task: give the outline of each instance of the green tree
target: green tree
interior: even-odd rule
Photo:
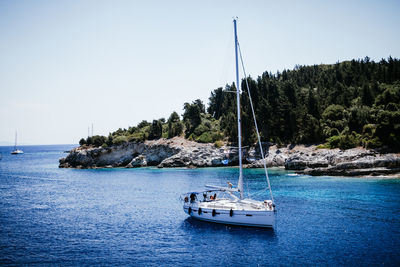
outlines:
[[[315,95],[314,89],[309,88],[308,92],[308,96],[307,109],[308,113],[315,118],[319,119],[320,117],[319,105],[317,99]]]
[[[183,125],[177,112],[173,111],[175,112],[172,112],[168,120],[168,138],[171,138],[175,136],[179,136],[182,134],[183,130]]]
[[[86,144],[86,140],[83,138],[81,138],[79,142],[79,145],[82,146]]]
[[[113,139],[113,145],[120,145],[125,144],[129,141],[128,140],[126,136],[117,136],[117,137]]]
[[[310,114],[305,114],[303,118],[302,126],[299,130],[299,135],[298,133],[296,143],[308,144],[313,143],[319,142],[321,140],[319,120],[314,117]]]
[[[343,106],[334,104],[327,107],[322,114],[321,125],[323,128],[323,133],[325,137],[329,137],[333,136],[337,132],[341,133],[339,132],[343,131],[347,124],[346,116],[346,112]]]
[[[371,88],[368,84],[364,84],[362,88],[362,95],[361,93],[362,104],[366,106],[372,106],[372,105],[374,102],[374,97]]]
[[[92,136],[92,143],[95,147],[99,147],[103,145],[104,142],[105,144],[106,138],[105,136],[95,135],[96,136]]]
[[[205,113],[205,106],[203,102],[199,99],[197,99],[192,103],[198,106],[200,110],[201,113]]]
[[[88,145],[92,145],[92,137],[88,136],[86,139],[86,144]]]
[[[142,120],[137,126],[137,128],[141,129],[147,126],[149,126],[152,124],[146,121],[147,120]]]
[[[211,96],[209,98],[209,103],[208,105],[207,112],[212,115],[215,119],[219,119],[221,117],[222,113],[223,94],[223,89],[224,88],[220,87],[211,92]]]
[[[149,138],[149,140],[157,139],[161,138],[162,134],[162,121],[160,120],[153,120],[153,121],[150,127]]]
[[[348,124],[350,131],[355,131],[359,133],[361,133],[364,125],[365,125],[369,123],[371,119],[371,110],[368,106],[358,105],[353,105],[349,110],[349,117]]]
[[[241,116],[242,136],[242,140],[244,145],[249,145],[253,144],[256,140],[254,121],[249,100],[248,94],[244,93],[243,93],[241,97]],[[242,84],[243,87],[246,84]]]
[[[193,104],[185,103],[184,106],[184,110],[183,119],[185,123],[186,129],[185,133],[188,138],[193,132],[201,123],[201,109],[197,100],[192,103]]]
[[[112,146],[113,144],[113,137],[111,133],[110,133],[107,138],[105,144],[106,142],[107,146]]]
[[[173,111],[168,119],[168,123],[170,123],[179,122],[180,120],[180,118],[177,112]]]
[[[236,143],[238,139],[237,130],[237,120],[235,115],[233,114],[235,113],[228,113],[221,116],[221,128],[223,129],[225,136],[227,136],[229,140],[229,141],[234,142]]]

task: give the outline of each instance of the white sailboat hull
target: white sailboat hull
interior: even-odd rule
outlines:
[[[201,208],[200,213],[198,205],[184,205],[183,210],[189,215],[193,218],[204,221],[232,225],[249,226],[254,227],[273,228],[275,223],[275,215],[274,211],[267,210],[263,210],[259,211],[253,210],[245,211],[247,210],[232,210],[232,217],[231,215],[231,211],[226,209],[215,209]]]
[[[18,154],[22,154],[25,153],[21,150],[17,150],[19,149],[13,151],[10,153],[14,155]]]

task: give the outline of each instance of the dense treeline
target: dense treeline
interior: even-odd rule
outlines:
[[[279,144],[298,143],[306,144],[313,143],[323,143],[325,147],[339,147],[344,149],[362,145],[368,148],[388,147],[393,150],[400,150],[400,60],[390,57],[376,63],[367,57],[362,60],[353,60],[330,65],[296,66],[294,70],[287,70],[273,74],[266,72],[256,79],[251,78],[247,79],[262,139]],[[184,105],[184,112],[182,120],[176,112],[172,113],[167,121],[163,119],[155,120],[151,123],[143,121],[136,126],[118,130],[107,137],[95,136],[82,139],[80,143],[106,146],[128,142],[136,142],[163,137],[167,138],[182,135],[189,139],[201,142],[215,142],[219,144],[221,140],[237,141],[236,110],[236,95],[229,92],[236,90],[234,84],[212,90],[207,109],[200,99]],[[252,145],[256,140],[255,130],[245,79],[241,85],[242,90],[241,99],[243,143]]]

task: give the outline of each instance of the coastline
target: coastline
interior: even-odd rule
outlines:
[[[187,140],[181,137],[176,137],[169,139],[160,139],[148,141],[141,143],[128,143],[123,145],[104,148],[80,147],[73,148],[66,157],[59,160],[59,168],[68,168],[84,169],[97,168],[113,168],[117,167],[132,168],[154,166],[161,168],[171,168],[176,167],[195,168],[233,166],[238,166],[237,148],[227,146],[217,147],[209,143],[199,143]],[[266,156],[266,167],[279,167],[295,171],[295,173],[316,176],[326,175],[331,176],[395,176],[400,177],[400,154],[392,153],[379,153],[373,150],[368,150],[360,147],[346,150],[334,149],[320,149],[313,145],[290,145],[279,147],[273,144],[263,144],[263,149]],[[263,168],[259,149],[252,147],[247,147],[243,153],[243,163],[246,168]]]

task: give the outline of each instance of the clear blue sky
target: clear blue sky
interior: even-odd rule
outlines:
[[[293,68],[296,64],[305,65],[335,62],[368,56],[376,61],[389,56],[400,57],[400,1],[51,1],[13,1],[1,0],[0,8],[0,142],[14,142],[14,130],[18,130],[19,142],[26,144],[54,144],[77,143],[80,138],[87,135],[88,126],[94,123],[94,133],[105,135],[117,129],[135,125],[143,119],[150,120],[168,116],[174,110],[181,114],[183,103],[199,98],[207,103],[211,90],[234,81],[232,16],[239,16],[238,28],[239,36],[248,74],[256,77],[266,71],[274,72]]]

